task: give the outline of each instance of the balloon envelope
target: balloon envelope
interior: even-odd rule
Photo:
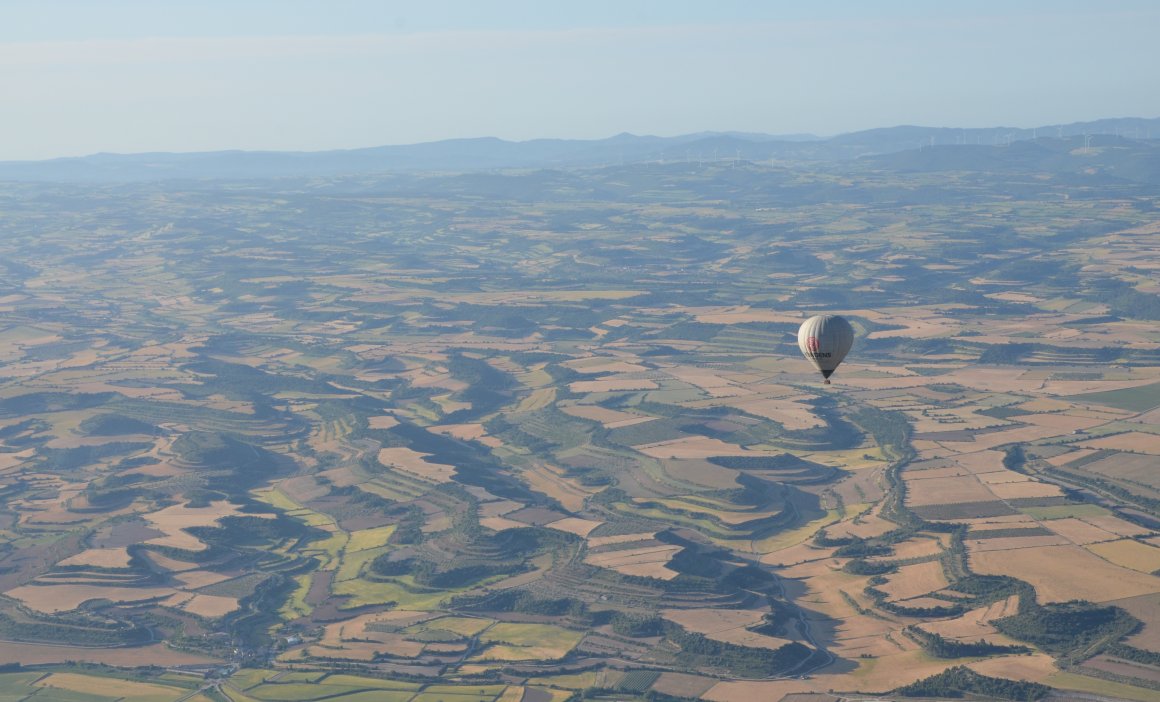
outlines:
[[[800,326],[798,334],[798,342],[801,352],[822,374],[828,385],[830,376],[846,356],[853,344],[854,331],[851,325],[840,316],[828,315],[818,315],[808,319]]]

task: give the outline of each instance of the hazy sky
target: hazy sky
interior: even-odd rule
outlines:
[[[228,149],[323,150],[482,136],[519,140],[544,137],[601,138],[621,132],[666,135],[712,130],[831,134],[899,124],[964,127],[999,126],[1027,127],[1119,116],[1160,117],[1160,3],[1152,0],[945,1],[527,0],[415,1],[357,0],[0,0],[0,160],[35,159],[102,152],[193,151]]]

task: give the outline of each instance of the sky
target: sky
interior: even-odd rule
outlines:
[[[318,151],[474,137],[600,139],[624,132],[665,136],[707,131],[829,135],[902,124],[944,127],[1035,127],[1109,117],[1160,117],[1160,3],[1153,0],[946,0],[713,0],[50,0],[0,0],[0,160],[33,160],[98,153],[187,152],[236,149]]]

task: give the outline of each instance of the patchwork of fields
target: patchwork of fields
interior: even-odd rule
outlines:
[[[984,186],[963,172],[889,172],[849,163],[852,188],[833,190],[835,173],[751,164],[698,171],[650,164],[577,173],[107,187],[0,186],[6,236],[0,242],[0,658],[26,667],[0,674],[5,699],[234,701],[561,702],[579,690],[730,701],[808,693],[885,693],[961,664],[984,675],[1148,700],[1160,689],[1160,345],[1154,295],[1136,288],[1156,272],[1155,200],[1092,183],[1016,177]],[[858,331],[854,351],[826,387],[796,349],[799,321],[819,311],[845,315]]]

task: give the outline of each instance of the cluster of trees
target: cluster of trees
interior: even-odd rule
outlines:
[[[795,668],[807,660],[813,653],[809,648],[798,642],[789,643],[773,651],[712,640],[702,634],[688,631],[670,622],[663,622],[665,638],[680,648],[679,661],[691,668],[715,668],[729,670],[732,674],[744,677],[770,677]]]
[[[985,676],[963,666],[955,666],[935,675],[915,682],[895,690],[895,694],[906,697],[946,697],[959,698],[969,694],[991,699],[1013,700],[1019,702],[1031,702],[1041,699],[1052,692],[1052,688],[1038,683],[1023,681],[1015,681]]]
[[[467,422],[484,415],[489,414],[511,401],[514,389],[518,386],[518,382],[509,374],[499,370],[484,360],[457,353],[450,356],[447,366],[452,376],[467,383],[468,387],[457,395],[457,399],[471,404],[471,408],[457,411],[447,415],[444,421],[451,422]]]
[[[419,555],[399,559],[391,553],[382,554],[370,562],[370,574],[385,577],[411,574],[416,584],[426,587],[445,589],[463,587],[495,576],[516,574],[528,570],[527,560],[545,551],[565,545],[571,537],[565,533],[536,527],[516,528],[497,533],[486,531],[479,527],[475,504],[469,504],[456,515],[451,535],[461,556],[451,561],[438,561]]]
[[[995,627],[1008,636],[1030,643],[1065,660],[1082,659],[1094,654],[1103,647],[1122,638],[1139,626],[1140,622],[1121,608],[1113,606],[1100,606],[1086,601],[1074,601],[1041,605],[1022,595],[1019,614],[993,621]]]
[[[160,431],[156,425],[117,413],[108,413],[91,416],[87,418],[80,423],[78,428],[86,434],[93,436],[112,436],[130,434],[139,434],[154,435]]]
[[[1078,473],[1056,469],[1052,469],[1051,473],[1069,482],[1090,487],[1113,495],[1118,498],[1138,506],[1155,515],[1160,516],[1160,499],[1137,493],[1127,489],[1122,486],[1103,477],[1098,477],[1092,473]]]
[[[612,615],[610,623],[614,632],[623,636],[632,637],[647,637],[663,635],[665,629],[665,621],[657,615],[637,615],[617,612]]]
[[[100,646],[122,646],[148,643],[153,638],[148,628],[129,623],[75,615],[58,614],[51,619],[33,619],[0,613],[0,636],[7,640],[31,642],[56,643],[65,642],[75,645]]]
[[[984,640],[976,642],[963,642],[943,637],[939,634],[925,631],[914,625],[910,625],[904,631],[907,635],[919,643],[927,653],[938,658],[950,659],[968,657],[979,657],[1002,654],[1028,653],[1032,650],[1025,646],[992,644]]]
[[[1106,304],[1113,314],[1136,319],[1153,320],[1160,320],[1160,295],[1138,291],[1130,282],[1112,278],[1101,278],[1091,282],[1086,292],[1089,299]]]
[[[181,435],[173,443],[172,450],[180,459],[189,464],[200,467],[199,476],[204,479],[206,488],[219,492],[241,501],[249,501],[248,490],[273,476],[278,468],[278,457],[267,450],[249,443],[235,436],[221,432],[191,431]]]
[[[1027,456],[1021,444],[1014,444],[1006,449],[1002,463],[1004,467],[1017,472],[1026,473],[1025,465],[1027,461]]]
[[[864,575],[879,576],[894,572],[898,569],[894,563],[887,561],[870,561],[860,558],[854,558],[846,563],[842,568],[846,572],[855,575]]]
[[[1104,649],[1105,653],[1122,659],[1153,666],[1160,666],[1160,653],[1154,651],[1142,649],[1122,643],[1115,643],[1108,646]]]

